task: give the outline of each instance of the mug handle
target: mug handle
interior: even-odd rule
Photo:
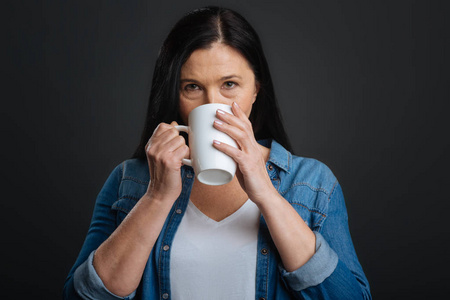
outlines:
[[[178,125],[174,127],[180,132],[190,133],[189,132],[189,127],[187,126],[182,125]],[[192,166],[192,161],[191,159],[187,159],[183,158],[182,160],[183,164],[190,166]]]

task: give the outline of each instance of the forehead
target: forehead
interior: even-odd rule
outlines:
[[[237,50],[227,45],[219,43],[213,43],[209,48],[195,50],[181,68],[181,77],[195,75],[199,76],[209,74],[208,76],[214,75],[214,73],[221,73],[221,75],[225,75],[224,73],[253,73],[246,58]]]

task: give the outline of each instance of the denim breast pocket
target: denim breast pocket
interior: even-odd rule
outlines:
[[[314,231],[319,231],[320,227],[322,226],[326,216],[325,214],[314,208],[309,207],[301,203],[291,203],[291,204],[307,225]]]
[[[115,202],[112,206],[111,209],[116,212],[116,225],[119,226],[124,219],[132,209],[134,207],[138,200],[130,197],[123,197]]]
[[[292,189],[285,193],[284,197],[288,200],[293,207],[302,218],[307,225],[314,231],[318,231],[327,217],[326,212],[328,201],[328,197],[325,193],[311,191],[309,188],[299,187],[297,189]]]

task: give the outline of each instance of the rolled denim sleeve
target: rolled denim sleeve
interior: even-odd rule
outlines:
[[[101,279],[98,275],[93,265],[93,259],[95,251],[92,251],[87,260],[82,264],[78,267],[74,274],[74,287],[77,293],[84,299],[100,299],[111,300],[122,299],[126,300],[133,299],[136,293],[136,291],[126,297],[120,297],[110,292],[104,285]]]
[[[310,260],[304,265],[298,269],[292,272],[280,271],[286,284],[291,290],[296,299],[363,299],[368,300],[372,299],[369,284],[360,264],[355,251],[349,230],[348,223],[348,216],[341,187],[336,181],[333,190],[330,194],[328,200],[327,218],[323,225],[318,231],[314,231],[316,238],[316,252]]]
[[[302,267],[292,272],[288,272],[280,266],[282,275],[286,283],[295,291],[300,291],[312,286],[318,285],[321,283],[333,273],[338,263],[338,257],[335,251],[331,249],[328,244],[320,233],[314,232],[316,239],[316,252]]]
[[[69,273],[66,280],[63,291],[63,299],[68,300],[91,299],[103,299],[102,297],[93,297],[93,288],[101,286],[94,282],[92,283],[87,283],[86,280],[95,279],[94,273],[98,277],[92,265],[92,254],[112,233],[117,228],[116,219],[116,215],[112,208],[113,204],[118,198],[118,191],[122,177],[122,166],[118,165],[111,173],[97,197],[91,222],[89,229],[82,248],[75,263]],[[81,295],[74,289],[76,284],[80,290],[83,285],[86,294],[89,288],[92,293],[88,296],[90,294]],[[78,280],[75,280],[75,273],[76,271]],[[94,272],[89,272],[91,266]],[[82,284],[80,280],[85,281]],[[116,300],[121,298],[112,298]]]

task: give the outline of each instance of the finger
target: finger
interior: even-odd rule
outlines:
[[[187,150],[187,152],[185,154],[183,158],[188,159],[190,159],[191,155],[190,154],[190,149],[186,144]]]
[[[247,132],[253,136],[253,128],[251,123],[247,116],[237,105],[234,101],[232,109],[233,114],[230,114],[221,110],[217,110],[217,111],[216,115],[218,119],[223,121],[240,129]]]
[[[237,127],[243,129],[245,128],[245,121],[232,114],[231,114],[220,109],[218,109],[216,113],[216,117],[220,120],[225,122],[229,124]]]
[[[179,124],[175,121],[172,121],[171,123],[164,127],[167,127],[167,130],[157,137],[162,140],[162,144],[167,144],[173,139],[179,137],[183,138],[180,136],[180,132],[174,127],[178,125]],[[184,142],[184,139],[181,140]]]
[[[248,120],[247,116],[243,110],[240,107],[237,103],[238,102],[233,102],[232,107],[232,111],[235,116],[242,120]]]
[[[173,125],[167,124],[162,124],[161,126],[161,130],[158,134],[153,137],[152,137],[154,141],[158,141],[159,142],[164,143],[171,140],[172,139],[177,136],[179,136],[179,132]]]
[[[155,129],[152,135],[152,137],[154,137],[158,136],[162,133],[166,131],[167,129],[166,125],[168,125],[168,124],[161,122],[163,123],[159,123]]]
[[[173,138],[165,144],[161,145],[164,149],[162,151],[174,152],[175,151],[179,148],[185,145],[186,145],[185,140],[181,135],[177,135],[177,136]]]
[[[242,160],[242,151],[232,146],[225,143],[223,143],[217,140],[214,140],[213,142],[213,146],[217,149],[221,151],[232,158],[233,158],[239,165]]]
[[[182,160],[185,156],[186,154],[189,150],[187,146],[186,145],[182,145],[176,149],[172,152],[167,152],[161,153],[161,155],[155,160],[157,161],[168,167],[178,168],[182,166]]]
[[[151,153],[155,154],[165,150],[167,151],[167,144],[171,143],[173,139],[178,137],[182,138],[179,134],[177,130],[167,130],[155,137],[153,136],[150,138],[145,148],[146,152],[150,154]]]
[[[185,144],[181,146],[180,147],[173,151],[173,156],[180,161],[184,158],[189,158],[190,148]]]
[[[153,153],[157,153],[166,151],[172,151],[185,143],[184,139],[175,128],[172,130],[167,130],[158,136],[156,137],[152,137],[147,145],[147,152],[151,147]]]
[[[220,120],[216,120],[213,125],[216,129],[228,135],[237,142],[237,143],[241,148],[245,145],[247,141],[250,141],[252,137],[252,133],[251,131],[249,132],[232,125],[221,121]]]
[[[169,130],[173,130],[177,131],[174,126],[178,125],[177,124],[174,120],[171,124],[168,124],[163,122],[159,124],[158,125],[153,134],[152,137],[157,137]]]

